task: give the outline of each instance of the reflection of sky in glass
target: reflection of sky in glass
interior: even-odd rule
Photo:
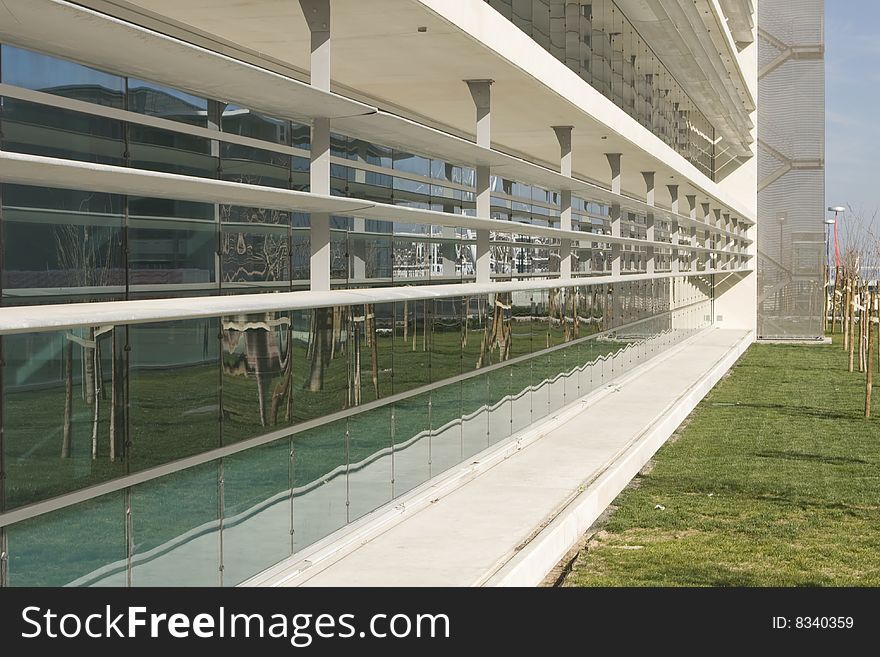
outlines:
[[[122,107],[122,95],[124,91],[124,78],[92,69],[72,62],[57,59],[30,51],[3,44],[2,49],[2,68],[0,74],[3,83],[40,91],[58,94],[58,88],[73,87],[87,87],[100,88],[110,92],[91,101],[116,107]]]
[[[129,78],[129,92],[134,93],[140,90],[146,90],[169,96],[180,101],[184,104],[189,105],[196,109],[207,110],[207,100],[170,87],[168,87],[151,82]]]

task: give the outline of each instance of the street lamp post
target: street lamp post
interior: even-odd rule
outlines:
[[[833,235],[835,259],[834,264],[834,279],[830,297],[830,308],[832,317],[831,322],[831,332],[834,333],[836,321],[836,302],[838,278],[840,273],[840,268],[838,244],[837,237],[838,213],[845,213],[845,208],[841,206],[828,207],[828,212],[834,212],[834,219],[825,219],[826,230],[826,257],[827,269],[830,283],[831,267],[829,239],[827,233],[830,231],[829,226],[833,226]],[[826,312],[826,322],[827,320],[827,310]]]

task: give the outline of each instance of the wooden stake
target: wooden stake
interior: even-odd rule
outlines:
[[[866,384],[865,409],[865,417],[870,418],[871,414],[871,410],[873,375],[873,369],[872,365],[874,344],[873,335],[873,321],[874,295],[870,295],[868,299],[866,314],[868,327],[867,330],[867,351]]]

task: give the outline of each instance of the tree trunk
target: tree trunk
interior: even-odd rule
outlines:
[[[867,350],[866,385],[865,408],[865,417],[870,419],[871,413],[871,401],[873,378],[873,369],[872,365],[874,344],[873,335],[873,315],[874,301],[873,295],[868,300],[866,313],[868,326],[867,333]]]
[[[332,319],[328,308],[317,308],[312,312],[315,318],[313,335],[311,337],[312,346],[310,364],[310,372],[308,380],[308,389],[311,393],[323,390],[324,377],[326,366],[329,361],[330,352],[328,342],[332,337]]]
[[[116,332],[115,328],[111,330],[111,387],[110,410],[109,433],[109,458],[111,462],[116,461],[116,435],[117,413],[117,361]]]
[[[428,309],[428,302],[426,299],[423,303],[423,331],[422,348],[423,352],[428,351],[429,345],[429,335],[431,332],[429,329],[429,323],[430,319]]]
[[[72,420],[73,364],[73,342],[65,336],[64,358],[65,368],[64,367],[65,375],[64,383],[65,393],[65,401],[63,423],[63,434],[61,458],[69,458],[71,454],[72,428]]]
[[[95,372],[94,347],[83,347],[83,359],[85,368],[83,386],[85,403],[90,406],[93,402],[93,396],[94,392],[97,388],[95,381]],[[95,341],[95,328],[89,328],[88,340],[92,343]]]
[[[831,326],[831,333],[834,334],[836,326],[837,310],[837,285],[839,278],[839,268],[835,268],[835,273],[834,282],[831,299],[831,311],[832,315]]]
[[[842,317],[844,339],[843,343],[845,352],[849,350],[849,340],[850,328],[849,324],[850,320],[851,294],[851,281],[847,278],[844,282],[844,288],[842,300],[843,308],[843,319]]]
[[[412,335],[412,344],[411,351],[415,352],[416,348],[418,327],[417,318],[417,310],[418,304],[417,300],[414,304],[413,322]]]
[[[858,356],[859,372],[865,372],[865,349],[866,345],[865,340],[865,323],[866,311],[864,307],[864,293],[860,289],[859,296],[859,302],[862,307],[857,310],[857,316],[859,317],[858,338]]]
[[[98,351],[96,341],[95,346],[92,350],[93,367],[92,368],[92,379],[94,386],[92,398],[93,402],[93,416],[91,438],[91,454],[92,460],[96,460],[97,456],[98,434],[98,427],[100,400],[97,372]],[[94,338],[94,329],[91,329],[91,333]]]
[[[371,353],[371,375],[376,400],[380,398],[379,381],[378,375],[379,371],[378,362],[378,337],[376,333],[375,308],[372,304],[364,307],[368,318],[368,337]]]
[[[849,326],[848,336],[849,342],[849,355],[848,372],[854,372],[855,326],[855,305],[856,297],[851,285],[850,295],[849,312],[849,318],[848,322]]]
[[[408,307],[408,300],[404,300],[403,305],[403,340],[406,342],[408,339],[408,322],[409,318]]]

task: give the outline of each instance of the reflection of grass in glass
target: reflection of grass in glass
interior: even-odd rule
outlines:
[[[107,431],[109,403],[101,404],[99,456],[92,462],[89,451],[91,410],[75,395],[73,455],[68,459],[60,458],[64,397],[63,385],[54,388],[7,394],[7,500],[10,507],[61,494],[125,474],[125,464],[108,460]],[[218,374],[216,365],[199,365],[174,369],[134,371],[130,385],[131,407],[131,469],[137,470],[168,462],[219,446]],[[325,391],[314,393],[305,389],[308,366],[305,344],[295,342],[293,418],[320,417],[346,408],[348,367],[345,353],[338,355],[325,374]],[[283,413],[279,413],[277,425],[261,426],[256,385],[253,376],[223,376],[224,405],[224,427],[234,425],[236,439],[254,437],[285,426],[294,426],[295,420],[285,423]],[[574,347],[541,355],[517,365],[512,381],[514,393],[575,366],[577,351]],[[458,384],[436,390],[432,424],[436,427],[459,415]],[[423,352],[402,350],[393,354],[395,375],[418,366],[429,356]],[[459,374],[459,362],[453,358],[434,361],[433,374],[441,380]],[[491,375],[487,399],[494,403],[508,393],[505,376]],[[447,351],[461,339],[457,331],[434,335],[435,348],[441,343]],[[379,337],[380,364],[391,360],[391,337]],[[387,426],[378,428],[374,435],[376,450],[388,445]],[[623,344],[602,340],[591,353],[611,352]],[[422,430],[398,426],[398,442]],[[465,399],[467,413],[485,401]],[[362,375],[364,389],[371,385],[369,368]],[[362,368],[370,366],[362,353]],[[280,376],[268,387],[269,395]],[[319,440],[317,430],[309,440]]]
[[[123,493],[117,492],[78,505],[70,509],[64,509],[15,524],[8,528],[9,560],[9,582],[11,586],[62,586],[107,564],[126,559],[126,550]]]
[[[115,560],[124,559],[124,508],[104,501],[88,502],[24,523],[9,532],[14,584],[62,584]],[[215,395],[215,390],[204,383],[217,380],[217,366],[204,366],[137,373],[137,387],[131,386],[148,400],[137,405],[139,425],[134,446],[142,462],[164,462],[218,444],[217,410],[187,415],[187,409],[204,407],[205,395]],[[63,388],[8,395],[7,409],[33,419],[30,439],[19,432],[22,442],[38,447],[28,458],[9,461],[10,481],[28,482],[28,490],[42,498],[124,473],[122,464],[110,464],[104,451],[96,462],[90,462],[85,428],[77,436],[74,459],[60,459],[60,425],[63,408]],[[489,401],[494,402],[527,386],[535,369],[553,375],[581,363],[577,355],[610,353],[624,345],[619,341],[588,342],[589,347],[569,347],[514,365],[513,378],[507,368],[395,403],[395,442],[399,444],[429,428],[428,397],[432,399],[431,423],[435,428]],[[139,553],[171,540],[202,523],[216,519],[217,499],[216,462],[198,468],[163,478],[135,489],[136,549]],[[289,439],[284,439],[228,457],[224,464],[226,516],[241,513],[287,488]],[[293,435],[293,486],[305,486],[346,464],[345,419]],[[359,414],[351,419],[352,438],[349,444],[349,461],[358,462],[390,445],[390,410],[388,406]],[[254,379],[230,376],[224,380],[224,395],[234,392],[236,400],[252,397],[253,407],[242,405],[242,420],[256,436],[272,427],[260,428]],[[460,335],[451,333],[435,335],[435,340],[458,340]],[[315,412],[325,414],[318,399],[307,397]],[[69,472],[79,467],[86,471],[71,483]],[[345,381],[334,368],[326,382]],[[380,338],[380,350],[389,348],[390,338]],[[58,440],[36,440],[54,431]],[[296,389],[295,404],[303,390]],[[458,374],[456,368],[445,376]]]

